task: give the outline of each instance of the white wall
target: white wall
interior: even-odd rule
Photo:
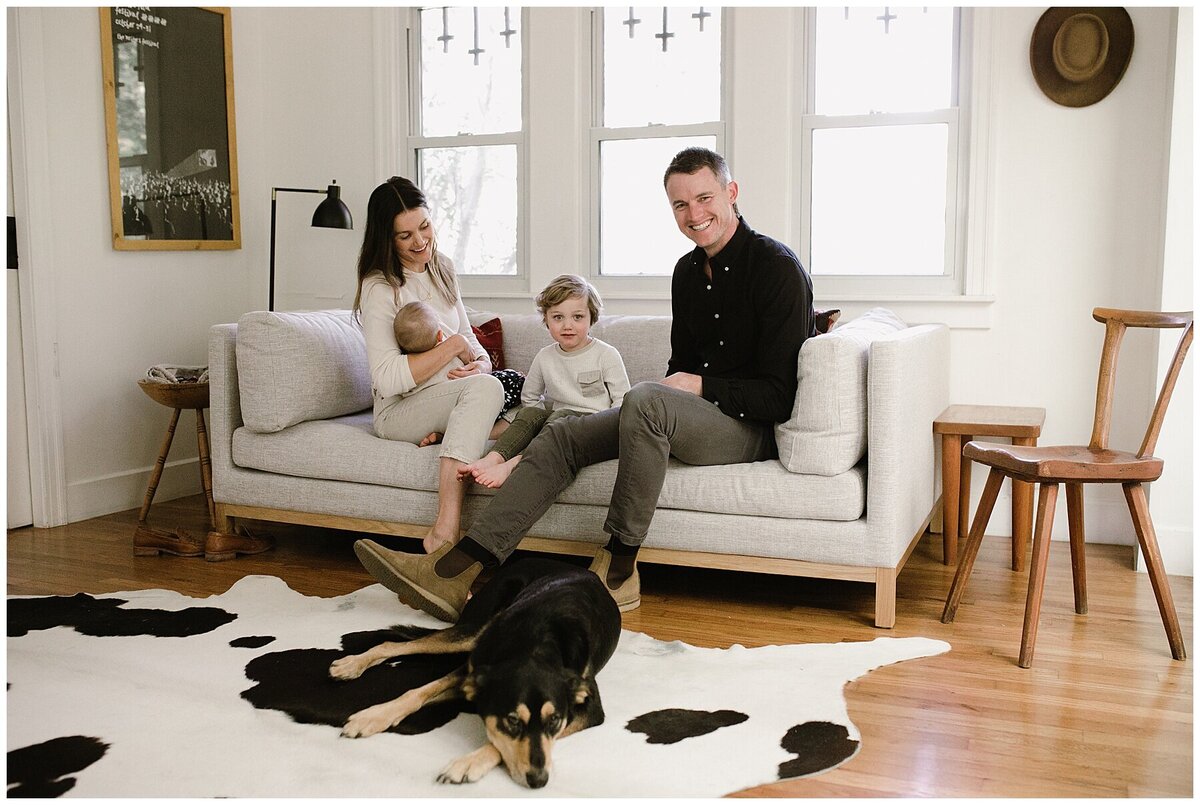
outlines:
[[[207,326],[265,306],[270,186],[320,187],[336,177],[360,228],[352,233],[307,228],[315,196],[281,196],[277,298],[280,308],[347,306],[352,298],[354,262],[367,197],[385,169],[379,151],[374,48],[381,11],[368,9],[235,9],[233,15],[243,250],[224,253],[117,253],[110,250],[97,22],[95,9],[22,9],[15,14],[42,22],[42,56],[24,68],[44,77],[48,103],[34,133],[48,138],[51,182],[42,200],[52,212],[43,227],[69,222],[70,237],[57,238],[41,269],[53,272],[69,519],[138,506],[168,414],[140,395],[133,381],[147,366],[162,361],[204,362]],[[1086,442],[1090,431],[1102,327],[1089,318],[1093,306],[1160,307],[1166,187],[1172,9],[1130,8],[1138,40],[1125,79],[1107,99],[1083,110],[1056,106],[1037,89],[1028,66],[1028,41],[1041,8],[994,9],[990,144],[995,162],[990,229],[993,303],[958,304],[895,303],[913,321],[952,321],[952,396],[954,401],[1043,406],[1048,410],[1043,442]],[[797,245],[789,202],[794,176],[789,147],[796,120],[782,83],[770,79],[797,58],[792,8],[737,9],[733,45],[744,55],[733,72],[730,159],[742,189],[740,205],[754,227]],[[535,290],[588,250],[580,196],[587,169],[578,152],[581,140],[562,127],[530,131],[530,147],[555,153],[554,171],[530,176],[531,207],[537,220],[531,233],[531,285]],[[1126,339],[1112,442],[1136,447],[1152,403],[1157,345],[1134,335]],[[561,120],[570,110],[542,108],[542,87],[586,87],[588,63],[570,46],[531,53],[530,120]],[[1088,498],[1089,539],[1131,543],[1132,531],[1119,490],[1102,490]],[[530,32],[553,30],[569,43],[587,39],[579,13],[546,7],[531,14]],[[668,301],[609,298],[608,312],[667,312]],[[163,497],[197,490],[194,462],[164,480]],[[475,306],[527,312],[528,298],[473,299]],[[1191,542],[1190,509],[1163,539]],[[874,302],[824,298],[817,283],[818,302],[838,303],[850,316]],[[195,456],[194,440],[182,439],[173,460]],[[994,514],[994,533],[1009,528],[1003,504]],[[1155,505],[1185,492],[1154,488]],[[80,65],[95,65],[94,81],[80,81]],[[1191,415],[1190,406],[1176,405],[1168,421]],[[1179,229],[1190,243],[1190,221]]]
[[[22,8],[7,12],[22,45],[18,69],[10,77],[10,105],[21,104],[25,112],[13,142],[32,165],[14,153],[19,215],[31,216],[38,250],[22,251],[22,278],[36,271],[45,291],[33,305],[45,326],[35,347],[47,365],[39,378],[60,400],[65,482],[65,518],[71,521],[140,505],[170,415],[142,394],[134,382],[154,363],[206,364],[208,327],[267,306],[270,186],[322,187],[333,177],[346,186],[344,198],[353,210],[363,209],[374,177],[371,54],[371,11],[363,9],[233,10],[234,67],[243,247],[236,251],[174,252],[118,252],[111,249],[98,14],[95,8]],[[343,274],[342,286],[353,292],[354,233],[309,228],[307,222],[320,196],[290,195],[281,205],[288,222],[282,227],[277,262],[281,276],[304,257]],[[200,491],[193,415],[182,415],[157,500]]]

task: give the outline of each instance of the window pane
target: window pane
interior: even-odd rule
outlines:
[[[822,115],[849,115],[888,112],[926,111],[951,107],[952,103],[954,28],[954,8],[944,7],[893,8],[849,7],[822,7],[817,10],[814,113]]]
[[[436,230],[438,249],[453,259],[458,274],[516,275],[517,191],[517,149],[515,145],[481,147],[429,148],[419,150],[419,183],[432,207],[431,214]]]
[[[941,275],[945,273],[947,152],[948,125],[942,124],[900,126],[815,129],[813,135],[811,242],[811,272],[816,275]]]
[[[520,14],[518,8],[436,8],[423,10],[420,14],[422,130],[423,136],[451,136],[461,134],[492,134],[521,130],[522,96]]]
[[[601,220],[600,225],[600,274],[608,276],[670,275],[678,259],[695,246],[678,229],[663,187],[663,174],[677,152],[687,147],[698,146],[715,149],[716,138],[711,136],[605,141],[600,143]]]
[[[715,121],[720,119],[721,63],[721,14],[699,8],[617,7],[604,9],[604,62],[603,127],[637,127],[655,124],[673,125]]]

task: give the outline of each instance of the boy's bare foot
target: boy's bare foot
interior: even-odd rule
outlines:
[[[423,447],[439,443],[442,441],[443,434],[439,432],[433,432],[429,434],[420,442],[418,446]]]
[[[458,480],[465,481],[470,477],[474,477],[477,473],[486,469],[500,464],[504,462],[503,457],[499,454],[494,452],[490,452],[476,461],[462,466],[457,469]]]
[[[502,486],[519,462],[522,456],[518,455],[507,461],[472,473],[476,482],[489,488],[498,488]]]

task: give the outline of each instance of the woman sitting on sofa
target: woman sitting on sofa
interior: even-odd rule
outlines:
[[[494,427],[503,408],[504,390],[499,380],[491,375],[491,362],[471,330],[451,261],[437,251],[435,234],[424,193],[408,179],[393,176],[373,191],[368,202],[367,222],[357,267],[358,287],[354,308],[364,333],[374,396],[374,428],[379,437],[427,446],[441,440],[439,467],[439,501],[437,517],[423,543],[426,552],[432,552],[445,543],[458,541],[465,485],[459,481],[457,469],[480,458]],[[393,322],[400,307],[414,301],[427,302],[436,312],[444,332],[451,335],[426,352],[404,354],[395,341]],[[460,357],[463,365],[447,366]]]

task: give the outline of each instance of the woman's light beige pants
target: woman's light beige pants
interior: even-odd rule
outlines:
[[[374,425],[377,435],[385,439],[418,443],[432,432],[444,433],[440,457],[470,463],[483,455],[490,431],[503,407],[504,391],[499,380],[488,374],[479,374],[435,384],[405,397],[394,397],[374,413]]]

